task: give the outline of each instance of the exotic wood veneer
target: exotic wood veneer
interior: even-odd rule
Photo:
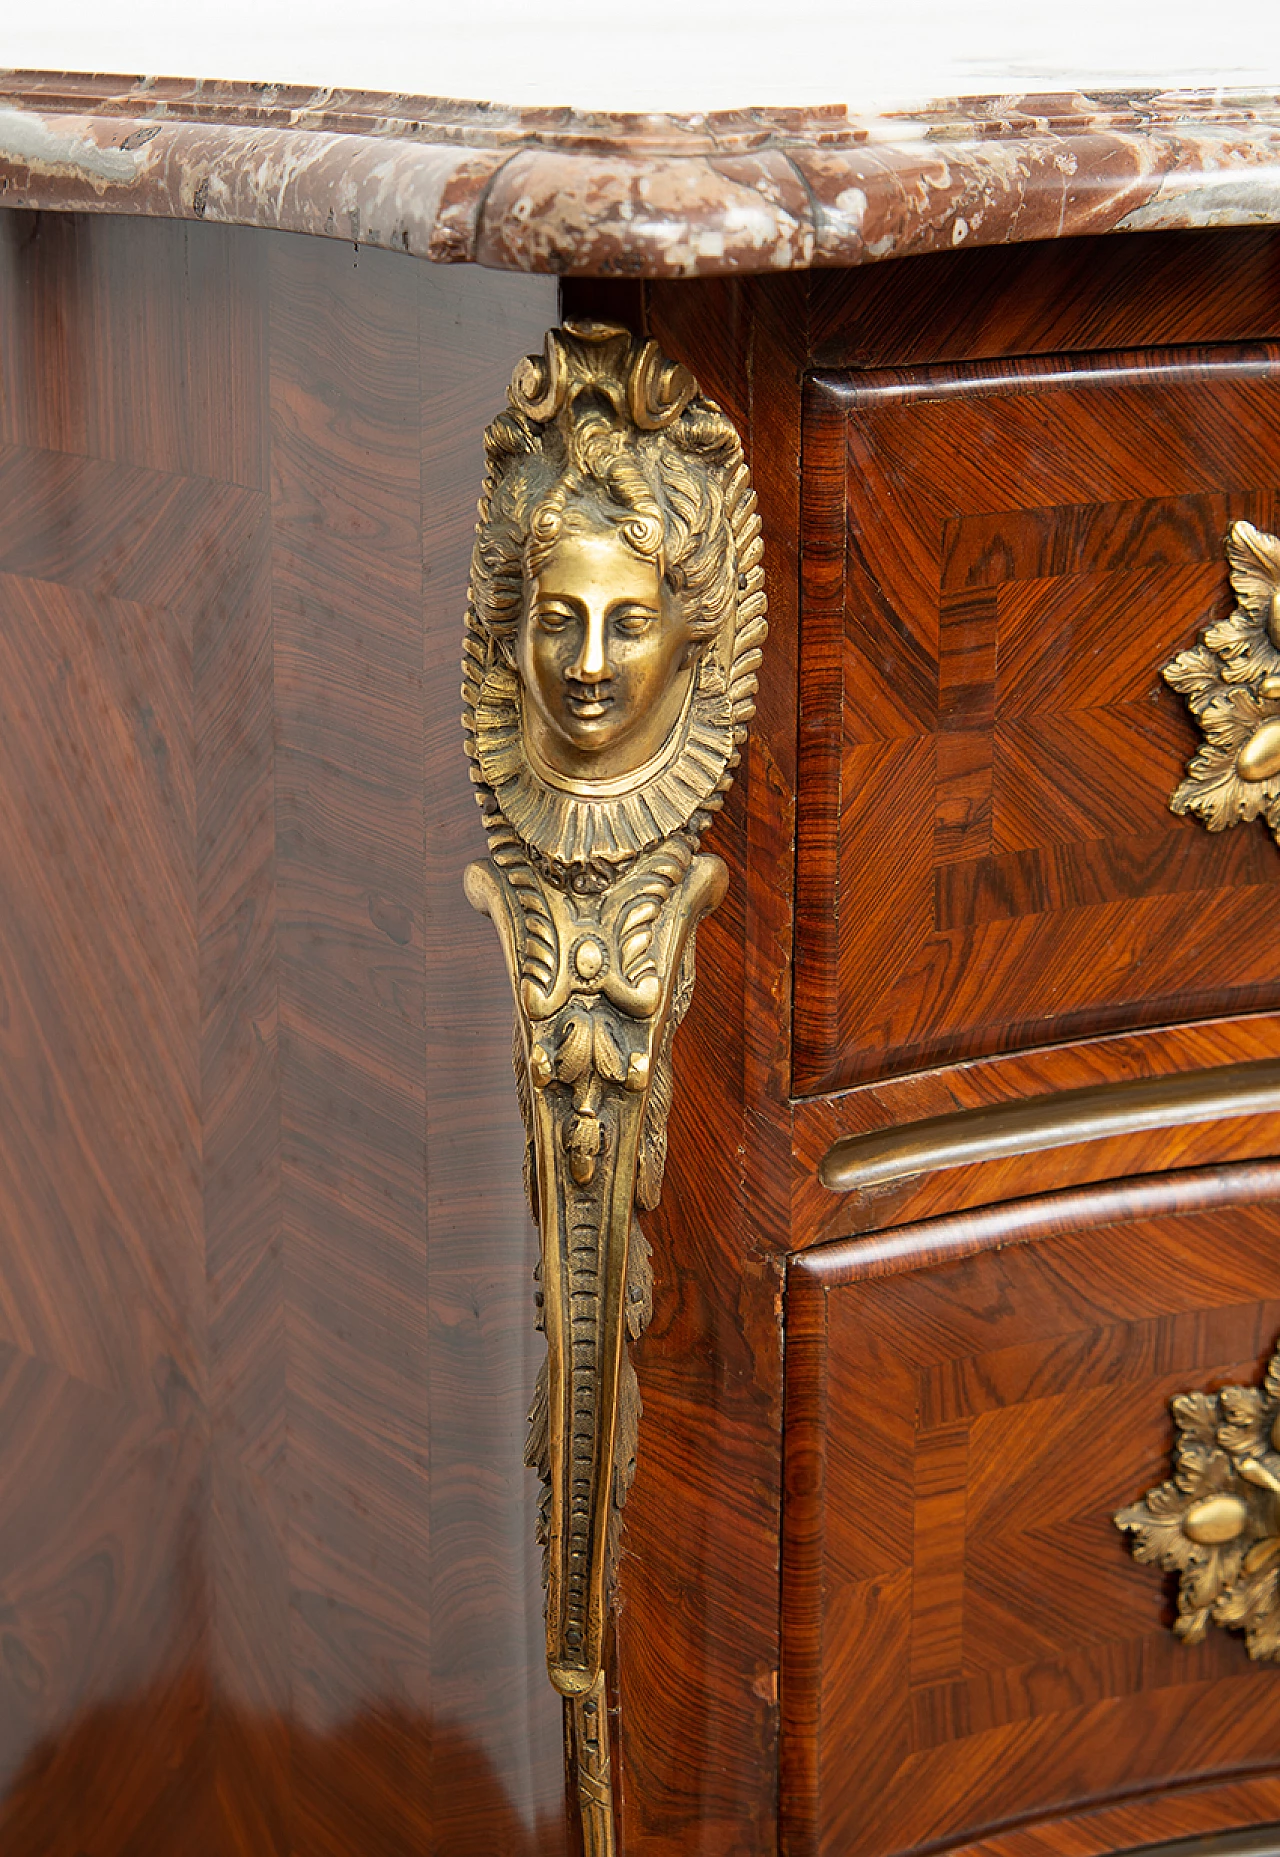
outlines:
[[[1265,97],[1004,98],[869,122],[832,111],[624,121],[365,97],[18,75],[0,87],[0,1848],[17,1857],[747,1857],[1087,1857],[1280,1823],[1280,1682],[1267,1633],[1219,1629],[1272,1572],[1267,1375],[1280,1330],[1278,848],[1262,820],[1170,808],[1185,779],[1246,783],[1244,814],[1277,800],[1269,565],[1280,528],[1280,234],[1270,225],[1280,118]],[[1221,1492],[1196,1487],[1144,1565],[1114,1525],[1168,1478],[1187,1414]],[[590,785],[623,645],[645,638],[645,745]],[[1191,230],[1226,163],[1241,224]],[[523,1464],[531,1404],[551,1581],[545,1621],[537,1478]],[[683,790],[690,741],[712,771]]]

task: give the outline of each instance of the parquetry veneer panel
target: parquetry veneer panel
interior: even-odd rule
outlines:
[[[1066,1815],[1115,1798],[1157,1795],[1166,1785],[1250,1774],[1275,1761],[1275,1675],[1222,1633],[1192,1649],[1173,1638],[1157,1580],[1132,1562],[1110,1518],[1119,1504],[1166,1475],[1172,1394],[1256,1378],[1280,1328],[1280,1266],[1275,1245],[1280,1166],[1262,1164],[1091,1188],[920,1225],[897,1234],[893,1255],[874,1238],[810,1251],[792,1265],[788,1303],[788,1542],[784,1575],[785,1818],[792,1857],[857,1848],[870,1857],[971,1840],[1018,1820]]]
[[[1276,526],[1280,444],[1273,415],[1278,329],[1274,231],[1013,247],[849,274],[649,282],[504,280],[320,241],[202,226],[0,213],[0,1848],[10,1857],[567,1857],[559,1709],[543,1677],[537,1548],[520,1448],[536,1363],[506,978],[458,883],[482,842],[457,733],[457,648],[483,430],[518,356],[562,313],[621,318],[691,365],[747,438],[767,529],[773,639],[755,729],[710,841],[731,867],[731,894],[701,936],[662,1208],[646,1218],[661,1292],[637,1357],[647,1417],[620,1572],[613,1726],[626,1857],[761,1857],[778,1843],[779,1633],[786,1637],[783,1838],[790,1857],[886,1857],[936,1841],[979,1857],[1092,1857],[1187,1833],[1276,1820],[1274,1673],[1250,1669],[1235,1639],[1184,1652],[1107,1517],[1165,1471],[1170,1391],[1254,1374],[1280,1328],[1273,1135],[1264,1116],[993,1159],[843,1197],[818,1184],[820,1158],[839,1137],[1019,1097],[1262,1057],[1276,1045],[1274,849],[1260,829],[1212,838],[1165,807],[1195,733],[1157,669],[1229,601],[1220,537],[1234,514]],[[1207,1180],[1113,1184],[1180,1166]]]
[[[7,1857],[411,1857],[564,1857],[559,1707],[541,1680],[538,1571],[519,1441],[536,1362],[518,1114],[510,1100],[510,992],[473,929],[459,877],[474,849],[475,803],[456,739],[457,639],[474,514],[474,474],[461,472],[518,354],[555,318],[554,286],[532,281],[494,295],[492,280],[318,241],[206,227],[0,215],[0,1718],[0,1844]]]
[[[807,504],[795,1048],[796,1088],[815,1093],[951,1061],[1194,1016],[1274,1005],[1280,995],[1267,935],[1280,862],[1261,831],[1212,835],[1166,810],[1196,735],[1159,668],[1231,604],[1221,538],[1237,516],[1276,527],[1280,432],[1272,415],[1280,352],[1261,347],[990,364],[874,376],[818,375],[807,389],[805,448]]]

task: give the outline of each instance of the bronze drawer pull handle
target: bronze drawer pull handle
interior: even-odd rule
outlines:
[[[840,1138],[819,1164],[819,1180],[833,1192],[856,1192],[927,1173],[1005,1156],[1020,1155],[1152,1129],[1280,1111],[1280,1059],[1265,1059],[1153,1079],[1137,1079],[1045,1095],[999,1105],[960,1111],[886,1130]]]
[[[541,1236],[540,1297],[548,1350],[530,1417],[528,1460],[541,1474],[548,1673],[570,1707],[569,1736],[588,1857],[604,1857],[615,1848],[604,1689],[605,1624],[625,1498],[634,1475],[641,1402],[625,1343],[642,1333],[653,1301],[648,1247],[634,1215],[658,1204],[664,1168],[673,1036],[692,999],[696,925],[724,896],[726,867],[697,846],[730,783],[752,713],[766,620],[757,504],[736,431],[684,368],[622,328],[588,322],[550,332],[543,355],[515,368],[507,409],[490,424],[464,643],[464,731],[491,855],[466,870],[466,896],[498,928],[516,1001],[514,1070],[530,1148],[527,1175]]]

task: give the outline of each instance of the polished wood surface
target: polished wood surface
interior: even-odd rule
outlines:
[[[0,1344],[6,1403],[0,1555],[0,1828],[12,1857],[195,1857],[566,1851],[558,1705],[542,1681],[537,1568],[521,1444],[536,1355],[506,983],[473,929],[459,876],[474,847],[475,809],[456,734],[457,652],[482,431],[518,353],[556,316],[553,286],[444,272],[334,244],[209,228],[6,214],[0,217],[0,790],[0,987]]]
[[[711,313],[701,293],[675,292],[650,308],[648,328],[672,354],[682,355],[743,432],[760,502],[776,513],[766,542],[771,631],[758,706],[734,786],[703,841],[731,870],[727,899],[698,932],[698,989],[676,1043],[677,1082],[662,1203],[645,1224],[654,1245],[655,1313],[634,1353],[645,1407],[637,1479],[629,1497],[619,1579],[618,1692],[623,1758],[620,1844],[629,1857],[729,1857],[777,1848],[779,1517],[781,1500],[782,1234],[786,1231],[790,1138],[786,995],[777,988],[791,928],[784,873],[790,845],[794,690],[798,399],[786,385],[787,316],[765,311],[750,325]],[[566,287],[566,313],[644,314],[632,286]],[[748,383],[752,355],[777,388],[765,402]]]
[[[784,1847],[795,1857],[856,1847],[872,1856],[967,1843],[1018,1821],[1070,1816],[1091,1805],[1161,1796],[1167,1786],[1266,1772],[1275,1762],[1275,1674],[1222,1631],[1193,1648],[1172,1637],[1158,1579],[1131,1561],[1110,1519],[1115,1507],[1166,1475],[1174,1393],[1259,1378],[1280,1324],[1280,1280],[1275,1241],[1280,1165],[1263,1163],[1055,1194],[807,1253],[792,1266],[788,1304],[786,1561],[784,1567]],[[1185,1828],[1211,1830],[1249,1819],[1227,1798],[1217,1818]]]
[[[1228,232],[1200,231],[1042,242],[987,251],[962,250],[900,264],[868,266],[856,273],[814,272],[810,280],[806,336],[809,361],[814,368],[914,366],[1002,355],[1037,355],[1280,338],[1280,247],[1274,227]]]
[[[824,650],[809,613],[814,542],[799,501],[815,487],[810,454],[799,472],[802,383],[813,371],[952,363],[1179,343],[1233,343],[1280,334],[1280,238],[1263,229],[1240,237],[1215,234],[1028,246],[976,260],[920,260],[847,274],[675,284],[577,280],[565,285],[565,311],[642,326],[691,367],[743,431],[766,525],[771,629],[768,666],[740,780],[707,842],[731,865],[729,900],[701,937],[699,995],[681,1035],[671,1138],[675,1186],[652,1221],[659,1293],[654,1325],[637,1352],[646,1416],[639,1475],[629,1504],[619,1632],[624,1844],[649,1856],[772,1849],[777,1798],[763,1694],[772,1695],[778,1572],[775,1527],[790,1501],[775,1490],[782,1405],[769,1380],[780,1318],[773,1259],[851,1234],[1082,1182],[1275,1153],[1274,1119],[1266,1115],[1167,1132],[1130,1133],[1041,1155],[990,1157],[857,1195],[833,1195],[817,1179],[819,1159],[840,1136],[1036,1095],[1255,1059],[1280,1049],[1275,1015],[1257,1011],[973,1055],[889,1075],[868,1060],[867,1082],[826,1095],[792,1097],[791,989],[825,1005],[808,926],[795,917],[795,810],[813,806],[808,767],[838,740],[814,697],[843,651],[843,613]],[[1250,855],[1270,885],[1276,854],[1260,832]],[[1217,598],[1227,583],[1217,535],[1205,559]],[[885,908],[877,959],[897,948],[897,918]],[[1177,1814],[1140,1821],[1154,1839],[1179,1833]],[[664,1296],[674,1290],[680,1322],[663,1328]],[[842,458],[841,481],[831,531],[845,520]],[[869,519],[910,521],[893,506]],[[851,817],[876,795],[850,795]],[[829,922],[831,892],[812,905]]]
[[[814,976],[814,951],[802,924],[793,941],[793,835],[797,743],[807,769],[838,752],[822,690],[838,684],[843,618],[799,637],[795,540],[800,534],[797,402],[803,380],[813,370],[976,362],[1034,353],[1081,354],[1147,345],[1157,356],[1171,343],[1227,344],[1280,335],[1280,233],[1263,227],[1249,232],[1141,235],[1121,240],[1071,240],[798,277],[712,280],[686,285],[576,281],[565,289],[567,306],[645,325],[708,377],[745,432],[770,540],[771,663],[754,748],[760,770],[747,816],[752,853],[743,871],[749,892],[744,953],[750,1045],[774,1056],[747,1074],[747,1116],[753,1142],[774,1144],[791,1118],[810,1169],[809,1125],[818,1123],[827,1142],[849,1129],[878,1127],[1029,1090],[1064,1088],[1254,1055],[1274,1047],[1261,1017],[1255,1046],[1245,1021],[1202,1058],[1179,1055],[1188,1008],[1179,1004],[1167,1029],[1125,1032],[1060,1043],[1057,1029],[1026,1049],[975,1060],[971,1053],[895,1077],[879,1073],[838,1099],[852,1106],[847,1122],[834,1096],[791,1101],[789,1021],[793,981],[821,1013],[838,1009]],[[769,1212],[751,1222],[774,1242],[814,1243],[816,1205],[796,1198],[789,1232]],[[815,883],[811,900],[821,949],[836,899]],[[773,1167],[762,1144],[758,1181],[765,1208],[773,1201]],[[1225,560],[1217,552],[1210,608],[1226,589]],[[946,1209],[942,1201],[904,1210],[908,1218]],[[1197,735],[1185,718],[1175,724],[1189,750]],[[1269,873],[1265,836],[1250,855]],[[1159,699],[1173,718],[1181,707],[1162,686]],[[804,732],[796,714],[796,690],[804,685]],[[804,535],[806,574],[812,569],[813,538]],[[1011,1192],[1031,1191],[1031,1182],[1010,1177]],[[802,481],[813,488],[812,459],[806,458]],[[1115,1164],[1124,1173],[1136,1163],[1121,1154]],[[1170,791],[1182,767],[1174,758]],[[1191,636],[1207,616],[1195,614]]]
[[[1280,350],[1257,346],[978,365],[953,371],[816,376],[809,389],[806,435],[806,677],[797,913],[804,955],[796,977],[795,1078],[800,1093],[821,1093],[868,1077],[1191,1016],[1275,1006],[1278,989],[1265,932],[1280,864],[1265,832],[1207,833],[1166,808],[1198,736],[1178,696],[1161,683],[1161,665],[1232,607],[1221,537],[1237,516],[1275,529],[1280,439],[1267,413],[1280,377]]]
[[[1228,245],[1212,237],[1031,249],[1011,260],[888,267],[846,285],[815,277],[803,345],[811,384],[802,644],[795,1026],[796,1100],[788,1314],[781,1847],[794,1854],[929,1847],[992,1857],[1080,1857],[1277,1819],[1275,1679],[1232,1644],[1182,1650],[1148,1570],[1134,1567],[1110,1523],[1111,1510],[1168,1473],[1171,1394],[1257,1373],[1280,1324],[1273,1264],[1275,1171],[1275,1117],[1110,1135],[1039,1154],[997,1152],[843,1196],[822,1187],[817,1168],[834,1140],[928,1118],[1271,1056],[1279,1049],[1266,899],[1280,867],[1265,834],[1251,847],[1181,833],[1163,808],[1197,736],[1161,689],[1146,643],[1165,626],[1174,649],[1230,604],[1221,546],[1230,495],[1271,511],[1277,464],[1266,433],[1280,298],[1275,234]],[[1192,413],[1199,380],[1224,385]],[[893,976],[916,968],[914,1000]]]
[[[1268,1157],[1277,1151],[1277,1118],[1268,1112],[1182,1125],[1173,1139],[1161,1128],[1133,1128],[1056,1146],[1050,1151],[1002,1152],[977,1147],[961,1165],[925,1167],[907,1177],[836,1195],[820,1179],[821,1164],[834,1143],[853,1135],[887,1137],[918,1122],[1036,1102],[1047,1103],[1078,1090],[1096,1091],[1105,1106],[1109,1090],[1142,1079],[1172,1080],[1191,1072],[1232,1067],[1280,1050],[1280,1016],[1255,1014],[1127,1034],[995,1057],[881,1082],[795,1105],[792,1208],[793,1242],[796,1249],[1034,1193],[1159,1170],[1174,1161],[1183,1167]]]
[[[620,318],[686,361],[743,432],[765,520],[772,632],[756,725],[707,847],[730,865],[729,898],[699,934],[699,987],[678,1039],[666,1191],[654,1215],[655,1318],[634,1353],[646,1412],[621,1557],[611,1711],[625,1857],[890,1854],[926,1843],[988,1857],[1081,1857],[1279,1816],[1270,1690],[1234,1640],[1184,1653],[1106,1515],[1163,1475],[1169,1391],[1253,1373],[1276,1337],[1274,1117],[1262,1114],[972,1160],[846,1195],[822,1187],[817,1165],[834,1142],[940,1115],[1275,1056],[1280,1036],[1269,905],[1280,862],[1260,826],[1213,839],[1163,809],[1195,733],[1154,673],[1223,604],[1225,517],[1272,510],[1280,235],[1266,229],[1047,246],[779,279],[566,283],[563,313]],[[554,287],[272,234],[0,213],[0,918],[0,1369],[12,1408],[0,1468],[0,1817],[6,1857],[357,1857],[569,1857],[559,1707],[546,1681],[524,1418],[537,1366],[506,977],[458,882],[482,842],[458,733],[457,649],[484,424],[558,309]],[[1255,1754],[1189,1728],[1188,1668],[1221,1708],[1257,1696]],[[1087,1491],[1045,1547],[1034,1476],[1063,1462]],[[955,750],[954,812],[884,769]],[[978,738],[997,743],[1024,786],[971,808]],[[1136,1781],[1113,1771],[1099,1721],[1132,1723]],[[917,992],[869,1005],[897,960]],[[1112,1638],[1088,1621],[1098,1591],[1120,1610]]]
[[[1104,1853],[1168,1845],[1167,1857],[1271,1857],[1280,1839],[1280,1782],[1273,1776],[1262,1776],[1230,1782],[1181,1785],[1152,1797],[1019,1826],[954,1849],[953,1857],[1103,1857]]]

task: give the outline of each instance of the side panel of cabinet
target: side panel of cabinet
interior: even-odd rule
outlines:
[[[364,1857],[563,1856],[561,1712],[543,1674],[532,1480],[522,1467],[523,1424],[537,1359],[506,978],[461,895],[461,870],[481,841],[457,726],[458,646],[484,423],[556,311],[554,283],[443,271],[338,244],[199,225],[0,214],[0,1636],[0,1840],[7,1857]]]
[[[888,1248],[875,1238],[815,1249],[793,1263],[788,1298],[787,1538],[784,1580],[784,1848],[794,1857],[891,1857],[914,1849],[962,1846],[1021,1821],[1065,1820],[1123,1799],[1134,1803],[1123,1831],[1104,1834],[1095,1849],[1243,1823],[1275,1811],[1277,1672],[1250,1662],[1240,1636],[1217,1630],[1192,1648],[1174,1638],[1167,1581],[1133,1560],[1111,1516],[1170,1473],[1173,1395],[1259,1380],[1280,1329],[1280,1165],[1262,1163],[1093,1187],[902,1229]],[[1159,1807],[1166,1788],[1211,1788],[1179,1819]]]

